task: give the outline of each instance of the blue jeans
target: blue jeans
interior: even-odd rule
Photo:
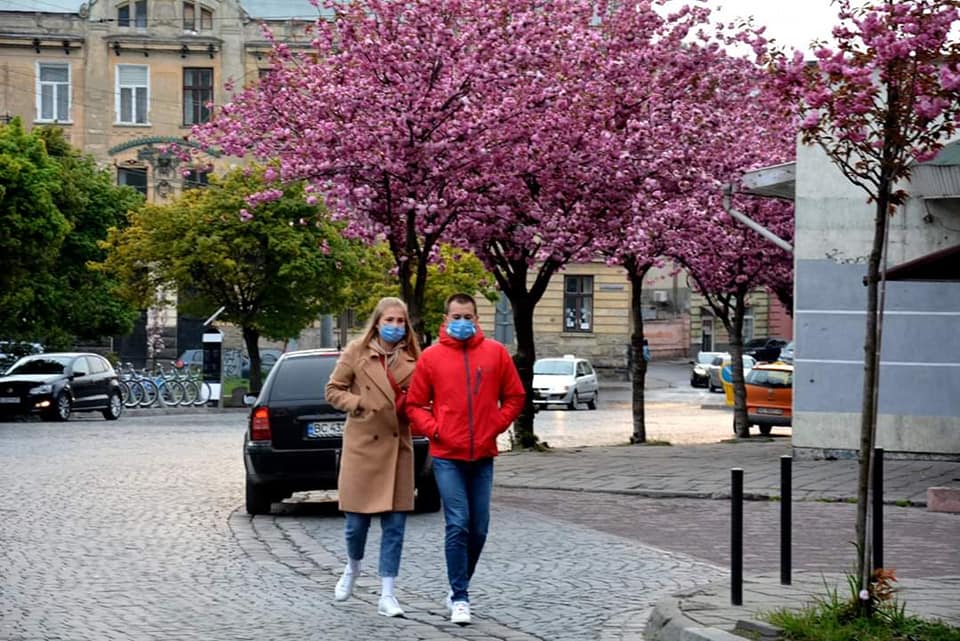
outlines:
[[[488,533],[493,476],[493,458],[471,461],[433,458],[433,470],[442,501],[445,523],[445,551],[447,570],[453,601],[469,601],[468,588]]]
[[[406,512],[385,512],[380,514],[381,530],[381,544],[379,560],[379,576],[384,577],[394,577],[398,575],[403,543],[406,516]],[[373,515],[349,512],[345,512],[345,534],[348,556],[351,560],[363,560],[367,535]]]

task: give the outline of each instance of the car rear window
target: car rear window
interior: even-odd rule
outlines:
[[[336,357],[330,356],[318,356],[314,357],[296,357],[287,359],[274,368],[270,392],[270,399],[276,401],[310,399],[323,400],[325,397],[324,390],[337,361]]]
[[[768,370],[752,369],[746,378],[746,383],[761,386],[786,388],[792,386],[792,372],[777,370]]]

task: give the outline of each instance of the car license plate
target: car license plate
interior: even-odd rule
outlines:
[[[311,422],[306,425],[306,438],[318,438],[342,436],[344,424],[342,421],[327,421],[323,422]]]
[[[758,414],[777,415],[782,415],[784,410],[776,408],[765,408],[761,407],[756,409]]]
[[[15,404],[20,403],[21,398],[17,397],[0,397],[0,404]]]

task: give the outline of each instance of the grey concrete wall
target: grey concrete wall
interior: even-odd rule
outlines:
[[[873,235],[873,210],[864,193],[847,181],[817,147],[799,147],[797,165],[795,307],[796,373],[795,377],[793,443],[797,448],[858,449],[863,375],[866,287],[862,284]],[[890,282],[887,286],[881,355],[877,444],[889,451],[960,455],[960,282]],[[960,242],[960,209],[955,202],[911,200],[891,218],[887,263],[891,266]]]

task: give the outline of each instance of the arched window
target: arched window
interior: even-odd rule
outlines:
[[[198,7],[196,3],[192,2],[183,2],[182,6],[183,24],[183,29],[189,31],[208,30],[212,30],[213,26],[213,11],[203,6]]]
[[[117,6],[117,24],[121,27],[128,27],[133,26],[137,28],[147,28],[147,0],[135,0]]]
[[[195,30],[195,5],[191,2],[183,2],[183,30]]]

